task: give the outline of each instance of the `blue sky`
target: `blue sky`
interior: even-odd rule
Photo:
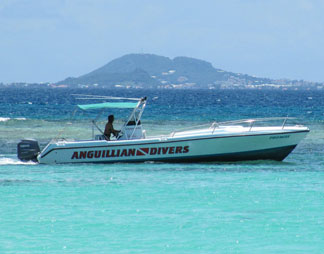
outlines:
[[[113,59],[129,53],[151,53],[169,57],[184,56],[194,57],[211,62],[216,68],[263,77],[299,79],[324,82],[324,0],[235,0],[212,1],[142,0],[0,0],[0,82],[55,82],[70,76],[79,76],[100,67]]]

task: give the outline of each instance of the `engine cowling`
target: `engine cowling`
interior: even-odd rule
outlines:
[[[17,154],[18,158],[22,161],[32,161],[37,162],[37,156],[40,152],[40,148],[38,142],[35,140],[30,139],[27,139],[23,140],[17,144]]]

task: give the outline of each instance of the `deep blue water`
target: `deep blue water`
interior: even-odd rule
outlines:
[[[324,91],[194,90],[131,90],[41,89],[37,90],[21,89],[0,89],[0,253],[323,253],[324,206]],[[15,155],[16,143],[23,137],[35,138],[45,143],[66,127],[63,135],[67,137],[83,137],[92,134],[86,119],[95,115],[91,112],[87,114],[77,111],[72,121],[70,118],[76,104],[81,103],[73,97],[73,93],[79,93],[131,97],[149,97],[142,122],[148,133],[154,134],[213,121],[221,121],[245,118],[284,116],[297,117],[296,121],[309,127],[312,131],[283,162],[263,161],[236,163],[207,163],[179,164],[157,163],[97,165],[39,165],[18,162]],[[99,121],[103,126],[108,113],[115,114],[117,127],[129,115],[128,110],[113,110],[103,114]]]
[[[52,120],[69,118],[76,104],[88,102],[91,103],[94,101],[84,101],[76,100],[77,97],[71,95],[80,93],[89,94],[128,97],[148,97],[148,103],[144,119],[149,120],[159,120],[167,118],[171,120],[184,120],[191,119],[195,121],[211,121],[215,119],[231,119],[239,117],[250,118],[250,117],[291,116],[298,117],[302,119],[320,121],[324,119],[324,91],[288,91],[266,90],[147,90],[137,89],[133,90],[125,89],[106,90],[100,89],[95,90],[81,89],[44,89],[39,90],[21,89],[0,89],[1,96],[0,103],[1,117],[8,117],[15,118],[20,117]]]

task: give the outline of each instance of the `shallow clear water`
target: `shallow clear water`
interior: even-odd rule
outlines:
[[[44,103],[42,94],[28,96],[7,90],[6,101],[0,102],[2,110],[0,128],[0,253],[262,253],[322,253],[324,249],[323,233],[324,229],[324,160],[323,93],[302,92],[290,93],[278,92],[214,91],[208,92],[174,91],[148,91],[150,98],[159,97],[150,101],[144,114],[143,123],[153,133],[160,133],[179,127],[189,126],[215,120],[226,120],[239,118],[288,115],[299,117],[312,131],[284,162],[263,161],[231,163],[206,163],[184,164],[150,163],[101,165],[95,164],[65,165],[39,165],[19,162],[14,154],[15,142],[26,135],[46,141],[61,127],[67,125],[72,128],[63,135],[80,137],[91,135],[89,127],[83,123],[86,116],[81,116],[71,125],[62,108],[73,108],[73,102],[66,92],[49,90],[54,96],[48,96],[49,105]],[[128,114],[121,112],[113,112],[122,118]],[[144,91],[133,91],[135,97]],[[20,109],[24,104],[25,110]]]

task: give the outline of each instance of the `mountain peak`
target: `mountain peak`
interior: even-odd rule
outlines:
[[[152,54],[128,54],[113,60],[107,64],[96,70],[86,75],[89,75],[105,73],[120,73],[131,72],[137,69],[141,69],[146,71],[150,73],[155,73],[156,69],[167,68],[172,62],[171,58],[156,55]]]

